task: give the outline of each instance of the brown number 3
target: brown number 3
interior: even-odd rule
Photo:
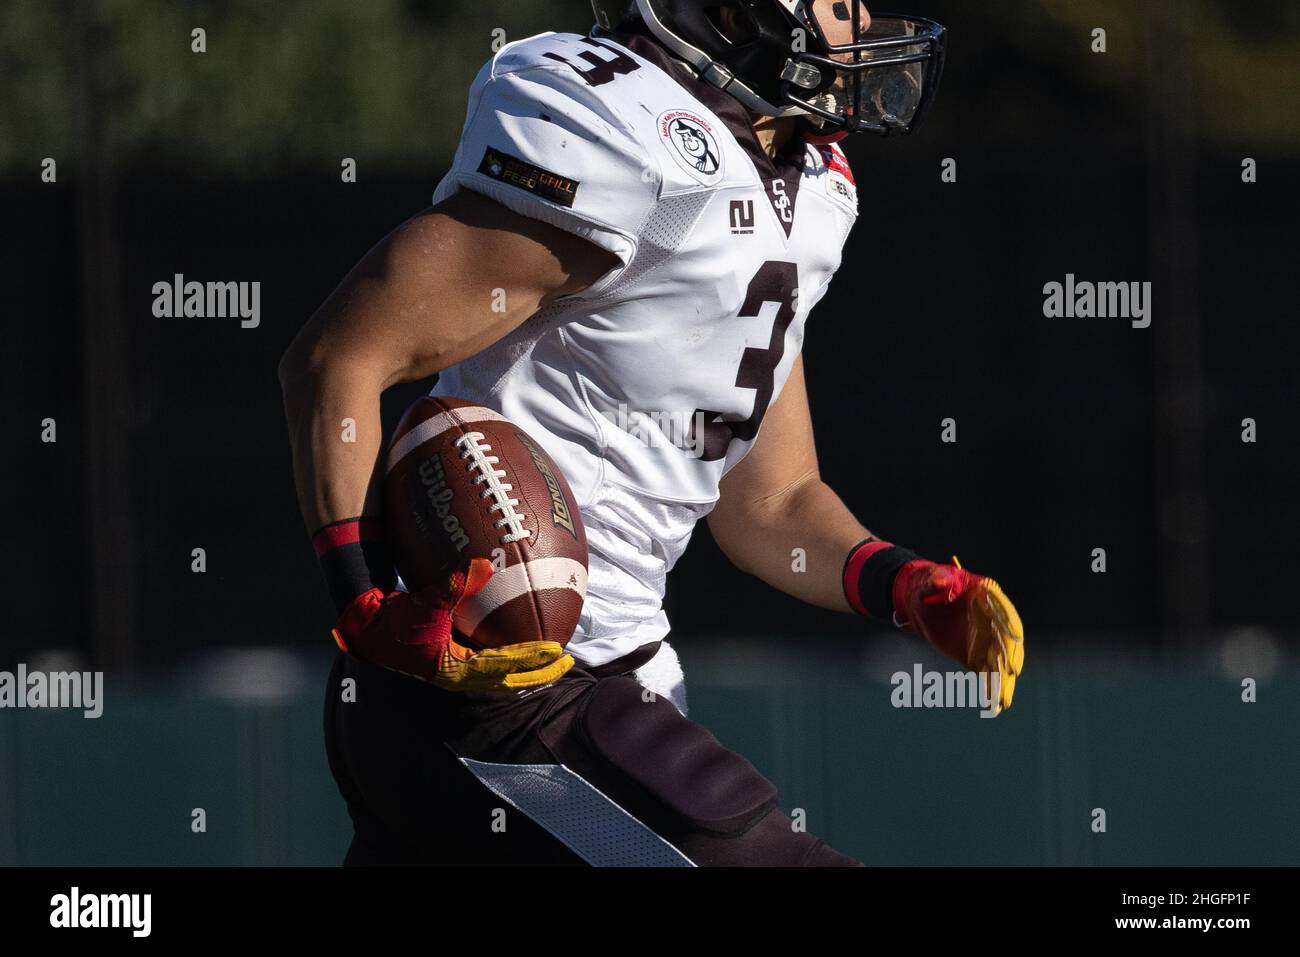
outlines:
[[[545,57],[568,65],[593,87],[602,85],[612,81],[618,76],[628,74],[638,69],[639,65],[636,61],[616,48],[599,40],[590,38],[582,38],[582,42],[611,53],[613,58],[607,59],[589,50],[582,51],[578,56],[591,69],[584,69],[572,61],[556,53],[546,52]]]
[[[750,441],[755,438],[773,397],[775,371],[785,352],[785,335],[795,315],[795,298],[798,286],[798,268],[794,262],[770,261],[763,264],[750,282],[744,303],[737,318],[758,318],[765,304],[772,303],[778,306],[767,348],[746,348],[742,355],[735,382],[736,387],[756,390],[754,405],[750,415],[742,420],[724,420],[721,413],[700,409],[692,416],[692,447],[699,448],[695,428],[703,416],[703,444],[700,458],[705,461],[715,461],[724,457],[731,440]]]

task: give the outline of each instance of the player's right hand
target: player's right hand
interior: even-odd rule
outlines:
[[[448,691],[512,691],[542,686],[560,679],[575,662],[558,642],[534,641],[481,650],[472,649],[455,640],[452,621],[458,603],[481,589],[493,572],[490,561],[474,558],[468,570],[453,572],[446,587],[429,587],[417,592],[385,592],[375,587],[357,597],[344,610],[333,634],[338,647],[352,656],[431,683]]]
[[[938,564],[924,560],[908,561],[897,574],[892,587],[896,624],[920,635],[967,668],[982,674],[993,715],[1011,707],[1016,683],[1024,663],[1024,630],[1018,612],[995,580],[966,571],[954,557],[953,564]]]

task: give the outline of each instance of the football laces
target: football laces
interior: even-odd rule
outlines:
[[[507,475],[506,471],[499,468],[499,457],[489,454],[493,447],[485,441],[483,432],[473,431],[464,434],[452,444],[461,449],[461,458],[467,461],[466,470],[475,473],[473,485],[486,484],[480,496],[491,501],[486,511],[499,514],[493,527],[507,529],[500,539],[502,545],[531,538],[531,531],[523,527],[524,515],[518,509],[519,501],[511,496],[513,485],[503,481]]]

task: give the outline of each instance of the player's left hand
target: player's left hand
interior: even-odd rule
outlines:
[[[910,561],[900,569],[893,583],[893,598],[896,620],[899,625],[925,638],[964,667],[981,673],[994,715],[1011,706],[1016,680],[1022,669],[1024,657],[1022,622],[1016,610],[995,580],[970,573],[954,558],[951,565],[921,560]]]

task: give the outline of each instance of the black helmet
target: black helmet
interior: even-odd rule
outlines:
[[[770,116],[805,115],[821,128],[882,133],[915,129],[930,105],[941,77],[946,33],[940,24],[921,18],[884,14],[870,16],[860,0],[591,0],[600,31],[614,32],[638,19],[672,53],[689,64],[704,80],[730,93],[752,112]],[[849,42],[832,45],[824,25],[842,21],[853,36]],[[724,10],[731,10],[729,29],[724,31]]]

